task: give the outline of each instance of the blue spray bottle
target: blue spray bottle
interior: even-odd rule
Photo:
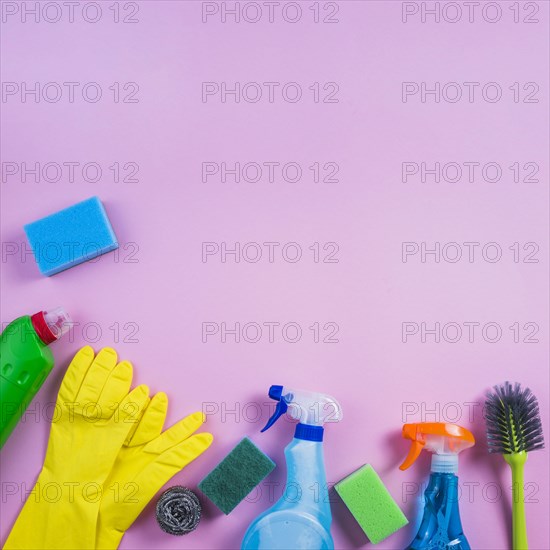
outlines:
[[[270,387],[269,396],[278,402],[275,412],[261,432],[269,429],[285,412],[298,421],[293,439],[285,449],[285,455],[287,467],[287,483],[284,495],[270,508],[255,519],[248,529],[243,539],[242,550],[328,550],[334,550],[334,545],[330,530],[332,519],[329,501],[323,454],[323,424],[340,421],[342,417],[341,407],[335,399],[325,394],[292,389],[276,385]]]
[[[406,550],[430,550],[434,549],[457,550],[470,550],[470,546],[463,531],[459,510],[458,479],[458,456],[461,451],[473,446],[475,442],[473,433],[455,424],[437,422],[427,423],[404,424],[403,429],[403,437],[412,441],[409,454],[399,469],[404,470],[411,466],[424,448],[432,453],[431,472],[429,482],[424,494],[425,498],[424,515],[418,532]]]

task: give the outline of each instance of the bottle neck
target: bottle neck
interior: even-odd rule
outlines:
[[[295,431],[294,438],[309,441],[322,442],[323,440],[324,428],[321,426],[317,426],[300,423],[297,423]]]
[[[30,317],[32,325],[36,333],[44,344],[48,345],[57,340],[57,338],[48,325],[44,316],[44,312],[40,311],[41,312],[36,313]]]
[[[433,454],[431,462],[431,471],[438,473],[448,473],[452,474],[457,475],[458,471],[458,454]]]

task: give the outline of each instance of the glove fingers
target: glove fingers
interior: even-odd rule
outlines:
[[[77,395],[88,370],[94,359],[94,350],[89,346],[85,346],[78,351],[70,363],[62,382],[59,392],[58,399],[58,403],[75,403]]]
[[[146,445],[145,451],[160,454],[162,453],[186,439],[198,429],[205,422],[205,415],[201,412],[196,412],[181,420],[164,432],[157,438]]]
[[[122,401],[127,395],[130,390],[133,374],[133,366],[127,361],[121,361],[110,373],[98,399],[98,407],[102,418],[109,418]]]
[[[143,412],[149,401],[149,388],[144,384],[137,387],[128,394],[122,401],[110,419],[112,425],[113,437],[123,436],[121,441],[125,441],[128,434],[139,421]]]
[[[161,434],[167,413],[168,401],[167,395],[163,392],[158,392],[151,400],[144,412],[135,430],[130,434],[126,444],[129,446],[143,445],[155,439]]]
[[[199,456],[209,447],[213,440],[212,434],[208,433],[201,433],[192,436],[181,442],[164,453],[160,455],[135,478],[135,482],[139,490],[136,496],[139,501],[139,505],[133,510],[132,517],[126,517],[127,525],[124,527],[127,529],[159,489],[187,465]]]
[[[136,421],[132,423],[132,426],[130,430],[127,434],[124,442],[124,446],[128,447],[136,431],[139,426],[144,413],[146,411],[149,404],[152,399],[148,398],[142,409],[134,416]]]
[[[204,432],[191,436],[184,441],[161,454],[155,460],[152,464],[160,469],[175,470],[170,476],[171,477],[203,453],[211,444],[213,440],[212,434]]]
[[[102,348],[95,358],[87,372],[77,396],[77,401],[82,405],[92,402],[97,402],[105,384],[111,372],[115,367],[117,363],[117,353],[111,348]]]

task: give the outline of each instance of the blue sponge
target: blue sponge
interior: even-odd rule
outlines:
[[[100,255],[118,248],[118,243],[104,208],[98,197],[92,197],[58,212],[24,226],[25,231],[39,268],[42,274],[49,276],[94,258]]]

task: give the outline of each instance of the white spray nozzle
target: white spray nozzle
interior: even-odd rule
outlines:
[[[443,469],[437,471],[451,471],[457,468],[458,462],[458,454],[463,450],[473,446],[476,442],[473,434],[468,430],[458,425],[449,423],[439,422],[430,423],[426,422],[405,424],[402,433],[403,437],[412,441],[408,456],[400,467],[402,471],[413,465],[423,449],[435,454],[432,464]]]
[[[279,402],[274,413],[262,431],[266,430],[272,426],[280,416],[287,413],[301,424],[321,427],[326,423],[339,421],[343,418],[342,408],[336,399],[328,395],[321,393],[302,390],[296,390],[282,386],[274,385],[270,388],[269,397]]]

